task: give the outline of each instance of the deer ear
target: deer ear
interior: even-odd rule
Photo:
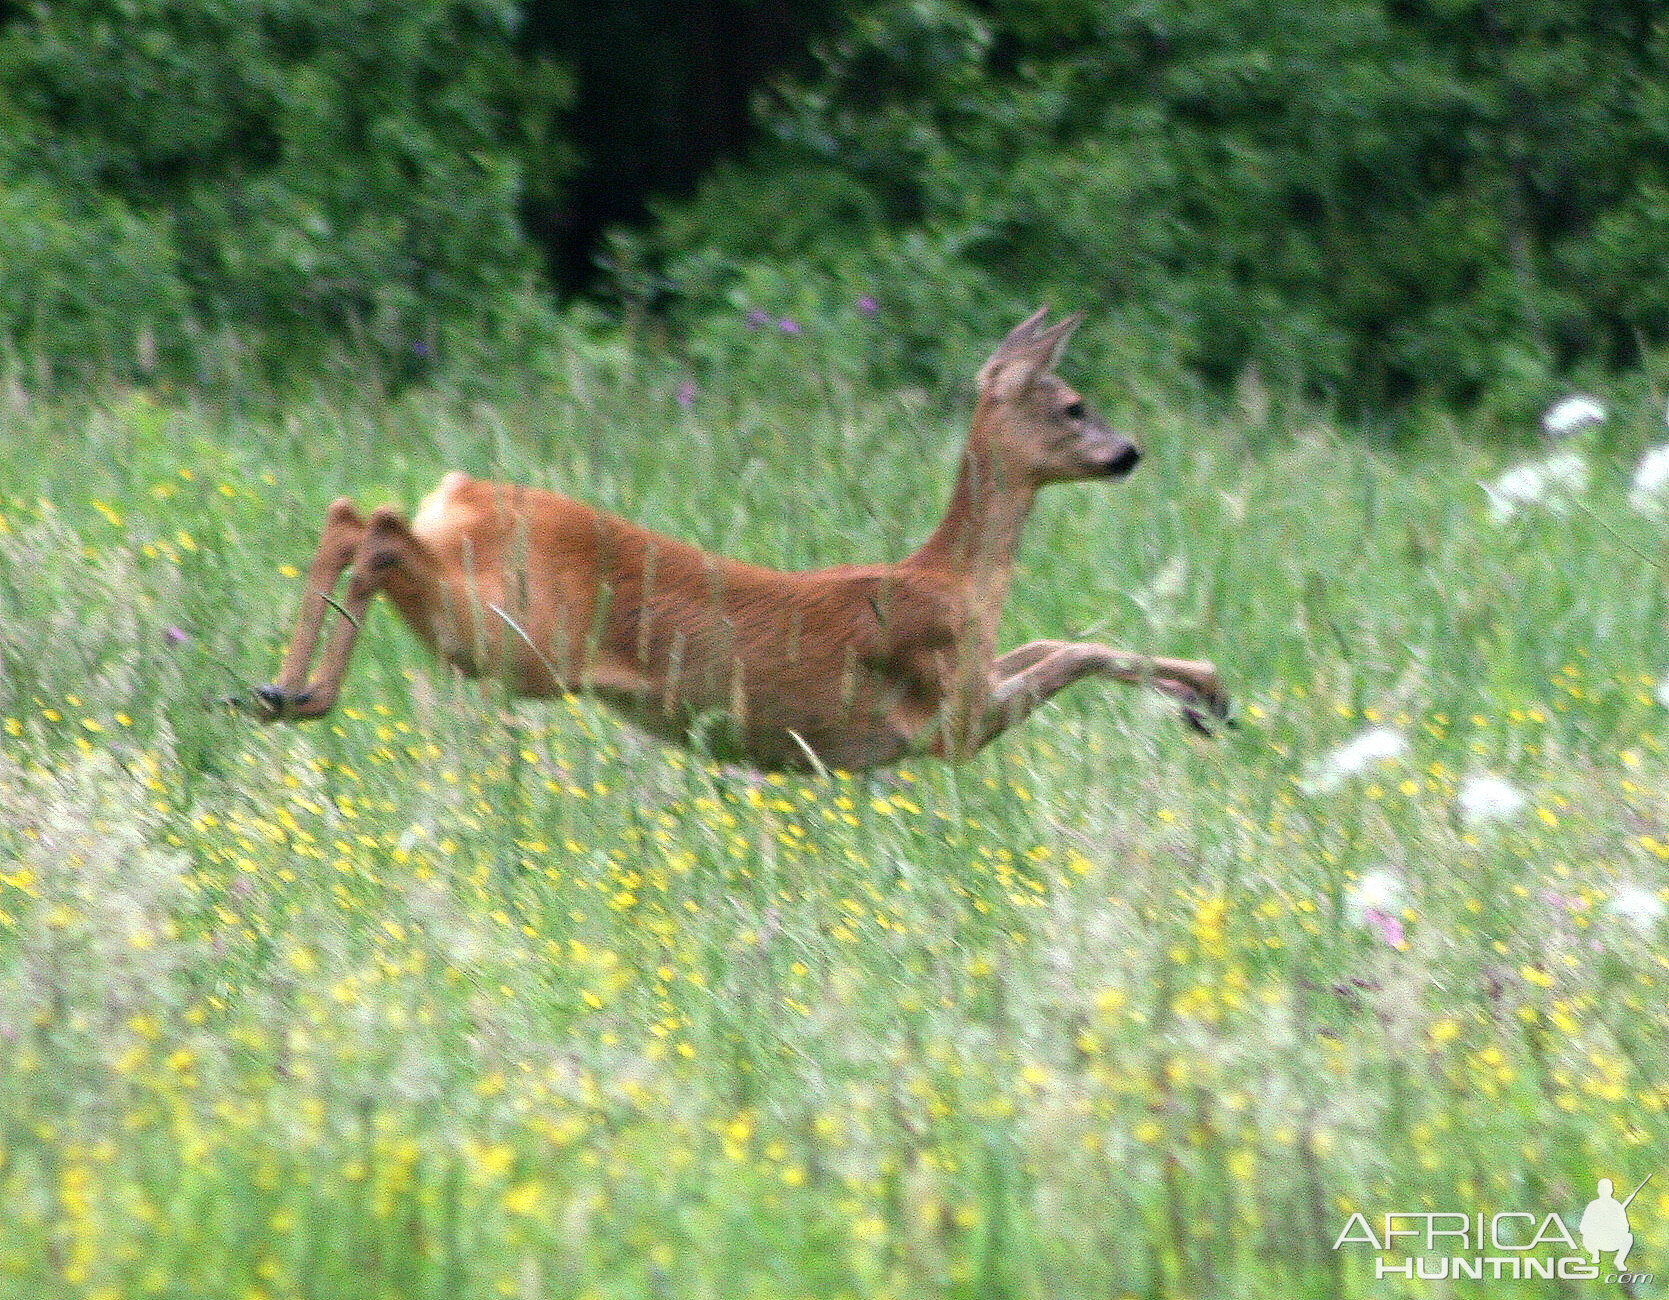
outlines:
[[[997,348],[998,352],[1020,347],[1032,341],[1043,328],[1043,324],[1050,310],[1049,306],[1045,304],[1014,328]]]
[[[1047,305],[1024,321],[1007,336],[980,370],[977,382],[979,394],[998,400],[1009,400],[1020,396],[1053,368],[1063,353],[1067,343],[1083,318],[1081,313],[1075,313],[1053,327],[1043,328],[1042,323],[1049,311]]]
[[[1049,351],[1049,361],[1046,369],[1052,370],[1062,358],[1071,339],[1084,320],[1084,313],[1074,312],[1053,327],[1039,334],[1036,342],[1041,346],[1046,340]]]

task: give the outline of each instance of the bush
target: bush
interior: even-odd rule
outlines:
[[[28,8],[0,29],[0,209],[8,229],[36,224],[51,295],[20,301],[33,270],[7,267],[0,328],[20,350],[40,349],[54,363],[84,362],[89,338],[99,361],[121,369],[132,348],[113,345],[105,325],[154,321],[175,352],[192,352],[188,319],[203,338],[234,333],[266,358],[314,356],[324,344],[400,362],[433,345],[446,323],[476,316],[496,296],[519,291],[531,261],[518,221],[523,156],[535,150],[549,154],[548,124],[568,85],[556,70],[515,56],[516,8],[499,0],[357,0],[330,6],[283,0],[73,0]]]
[[[0,311],[1,338],[14,358],[52,359],[58,367],[98,373],[153,368],[157,339],[179,339],[186,319],[187,292],[177,273],[177,255],[165,228],[110,200],[78,204],[50,183],[0,183],[0,189]]]

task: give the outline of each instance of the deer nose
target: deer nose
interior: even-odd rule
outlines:
[[[1141,451],[1132,443],[1126,442],[1117,451],[1108,463],[1106,472],[1111,476],[1120,477],[1130,474],[1141,458]]]

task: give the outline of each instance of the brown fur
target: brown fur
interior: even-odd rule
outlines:
[[[856,770],[892,763],[914,752],[965,759],[1061,689],[1091,674],[1156,687],[1181,699],[1194,725],[1225,714],[1224,695],[1211,664],[1126,653],[1093,643],[1034,642],[997,657],[994,643],[1021,533],[1036,490],[1050,482],[1123,475],[1140,455],[1132,442],[1099,422],[1052,370],[1078,318],[1045,328],[1042,310],[1015,329],[981,370],[972,427],[947,515],[919,550],[896,563],[785,573],[717,557],[551,492],[447,474],[408,523],[391,509],[362,516],[344,499],[333,504],[307,580],[295,631],[277,683],[256,689],[250,709],[265,720],[320,717],[336,703],[354,642],[371,600],[382,591],[426,647],[470,676],[497,678],[514,694],[543,697],[588,690],[655,735],[680,743],[696,730],[715,754],[766,769],[815,765]],[[331,607],[341,614],[311,680],[307,671]],[[350,574],[340,603],[331,595],[344,569]]]

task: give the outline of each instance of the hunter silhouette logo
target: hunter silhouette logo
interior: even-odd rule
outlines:
[[[1597,1265],[1601,1253],[1614,1253],[1614,1268],[1619,1271],[1623,1270],[1634,1239],[1629,1226],[1626,1209],[1652,1177],[1648,1175],[1620,1204],[1613,1196],[1613,1184],[1610,1178],[1599,1178],[1597,1185],[1598,1196],[1586,1207],[1578,1226],[1583,1248]]]

